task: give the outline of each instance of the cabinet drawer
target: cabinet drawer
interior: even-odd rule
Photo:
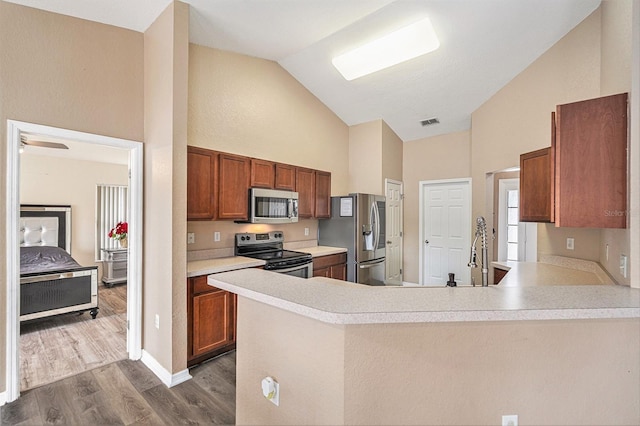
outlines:
[[[329,255],[325,256],[317,257],[313,259],[313,265],[314,269],[320,269],[328,267],[335,265],[342,264],[346,263],[346,253],[340,253],[338,254]]]
[[[203,276],[200,276],[192,278],[192,283],[193,287],[192,290],[192,294],[197,294],[215,291],[224,291],[222,290],[211,286],[207,284],[207,275]]]

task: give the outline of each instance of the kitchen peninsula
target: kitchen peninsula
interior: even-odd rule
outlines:
[[[247,269],[208,276],[208,284],[238,294],[237,387],[236,419],[239,424],[497,424],[503,414],[518,414],[521,424],[636,423],[640,420],[640,341],[640,290],[619,286],[558,286],[429,288],[371,287],[323,278],[304,280],[254,269]],[[275,406],[261,395],[260,380],[269,375],[280,383],[280,406]]]

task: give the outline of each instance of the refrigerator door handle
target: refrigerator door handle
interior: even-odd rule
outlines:
[[[361,269],[366,269],[374,267],[385,262],[385,260],[384,258],[379,260],[367,263],[360,264],[357,266]]]
[[[377,203],[374,201],[372,205],[374,209],[375,219],[375,241],[374,250],[377,250],[379,245],[380,233],[380,219],[378,207]]]

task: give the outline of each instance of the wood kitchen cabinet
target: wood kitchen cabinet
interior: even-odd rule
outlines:
[[[211,220],[216,218],[217,211],[218,165],[218,153],[205,149],[189,146],[187,148],[187,220]]]
[[[554,165],[552,157],[552,148],[545,148],[540,150],[520,155],[520,187],[519,191],[520,197],[519,208],[520,222],[554,222]]]
[[[494,268],[494,284],[499,284],[499,283],[504,277],[507,273],[509,271],[497,268]]]
[[[296,167],[291,165],[276,163],[275,166],[275,189],[282,190],[295,191],[296,183]]]
[[[627,130],[628,123],[627,93],[556,106],[556,113],[552,117],[552,147],[521,155],[520,198],[520,221],[555,222],[555,227],[625,228],[627,220]]]
[[[627,219],[627,134],[628,120],[627,93],[556,106],[555,183],[555,224],[559,227],[626,228]]]
[[[331,218],[331,205],[330,201],[331,191],[331,173],[320,171],[315,171],[315,218]]]
[[[248,220],[248,190],[250,186],[250,158],[224,153],[219,153],[219,175],[218,182],[219,186],[218,219]]]
[[[346,253],[341,253],[337,254],[318,257],[313,259],[313,277],[324,277],[342,280],[346,280],[347,273],[346,266]]]
[[[250,186],[269,189],[273,189],[275,184],[275,164],[269,161],[251,158],[251,173]]]
[[[236,295],[208,285],[206,276],[188,278],[187,284],[188,290],[187,298],[188,334],[188,367],[220,354],[235,349],[236,319]]]
[[[299,198],[298,212],[299,218],[313,218],[315,214],[315,186],[316,182],[315,177],[315,171],[311,169],[301,168],[296,168],[296,191],[298,192]]]

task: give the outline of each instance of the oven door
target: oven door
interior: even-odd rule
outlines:
[[[273,269],[270,271],[275,272],[307,279],[313,277],[313,261],[305,264],[281,269]]]

